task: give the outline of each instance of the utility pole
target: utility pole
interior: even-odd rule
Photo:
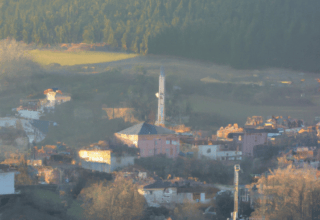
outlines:
[[[236,220],[238,215],[238,193],[239,177],[240,165],[238,164],[237,163],[234,167],[234,188],[235,186],[234,195],[234,208],[233,217],[232,215],[233,219],[234,220]]]

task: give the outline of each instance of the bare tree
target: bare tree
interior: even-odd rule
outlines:
[[[18,42],[14,40],[6,39],[0,41],[0,79],[7,78],[19,78],[22,76],[28,76],[33,73],[37,73],[41,70],[40,66],[36,63],[32,61],[32,58],[28,52],[27,45],[22,42]],[[6,80],[1,80],[0,89],[8,83]]]
[[[253,215],[255,217],[264,217],[267,219],[299,220],[303,219],[306,220],[314,220],[320,218],[320,181],[316,175],[317,171],[315,169],[308,167],[301,169],[297,169],[290,165],[284,169],[278,169],[273,172],[267,177],[263,177],[258,181],[257,185],[260,186],[259,191],[261,196],[260,202]]]
[[[87,219],[94,219],[98,220],[102,219],[113,220],[130,220],[139,219],[142,217],[145,205],[145,200],[143,196],[138,193],[137,186],[130,180],[128,180],[122,177],[118,176],[113,183],[109,183],[105,182],[96,183],[85,189],[81,192],[81,196],[84,198],[84,202],[83,206],[86,214]]]
[[[198,220],[203,220],[204,218],[204,214],[203,216],[202,211],[199,210],[199,204],[185,203],[185,204],[178,206],[174,209],[174,213],[175,219],[180,220],[193,220],[197,219]]]

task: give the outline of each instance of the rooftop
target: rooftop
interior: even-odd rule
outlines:
[[[149,185],[144,186],[143,188],[146,189],[150,189],[165,188],[172,187],[176,187],[178,186],[168,181],[157,180],[157,181]]]

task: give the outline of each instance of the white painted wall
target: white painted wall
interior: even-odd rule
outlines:
[[[198,202],[197,201],[193,199],[193,193],[191,192],[182,192],[178,193],[176,187],[171,187],[165,189],[161,188],[157,189],[140,189],[138,190],[140,194],[144,196],[149,207],[159,207],[165,204],[190,203],[188,202],[194,203]],[[213,200],[210,198],[206,199],[205,197],[205,193],[203,192],[204,193],[200,193],[200,203],[209,203]]]
[[[15,193],[14,184],[14,172],[6,172],[4,173],[0,173],[0,195],[14,194]]]
[[[218,152],[217,153],[217,159],[220,160],[242,160],[242,152],[240,151],[220,151]]]
[[[111,158],[111,172],[117,169],[118,168],[126,167],[127,166],[134,165],[134,159],[138,157],[134,156],[125,156],[118,158],[116,156],[112,155]]]
[[[225,161],[227,156],[229,160],[241,160],[242,158],[242,152],[240,151],[220,151],[219,146],[220,145],[199,145],[198,148],[198,159],[200,159],[203,157],[214,160],[220,160],[223,158]]]
[[[198,148],[198,158],[201,159],[202,157],[203,156],[213,160],[216,160],[217,158],[217,152],[219,149],[219,145],[199,145]]]
[[[113,155],[111,157],[111,165],[107,163],[103,162],[95,162],[82,160],[81,165],[83,168],[91,170],[97,170],[95,171],[110,173],[119,168],[125,167],[130,165],[134,165],[134,159],[137,157],[133,156],[126,156],[118,158]]]
[[[242,155],[242,152],[240,151],[219,151],[218,153],[217,151],[217,155],[218,159],[219,157],[234,156],[238,156]]]
[[[193,193],[189,192],[180,192],[182,193],[178,193],[177,196],[177,201],[175,202],[179,203],[182,203],[193,202]]]
[[[42,114],[38,111],[25,110],[21,110],[19,111],[18,112],[19,116],[26,119],[39,119],[41,115]]]
[[[160,207],[162,203],[163,204],[166,204],[175,203],[177,199],[177,188],[171,187],[173,188],[169,188],[163,189],[164,188],[154,189],[141,189],[140,188],[139,193],[144,196],[149,207]]]

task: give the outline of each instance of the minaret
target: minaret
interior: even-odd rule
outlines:
[[[165,124],[165,78],[164,69],[161,65],[160,71],[159,82],[159,91],[156,95],[158,99],[158,114],[156,122],[156,125],[160,126],[164,126]]]

